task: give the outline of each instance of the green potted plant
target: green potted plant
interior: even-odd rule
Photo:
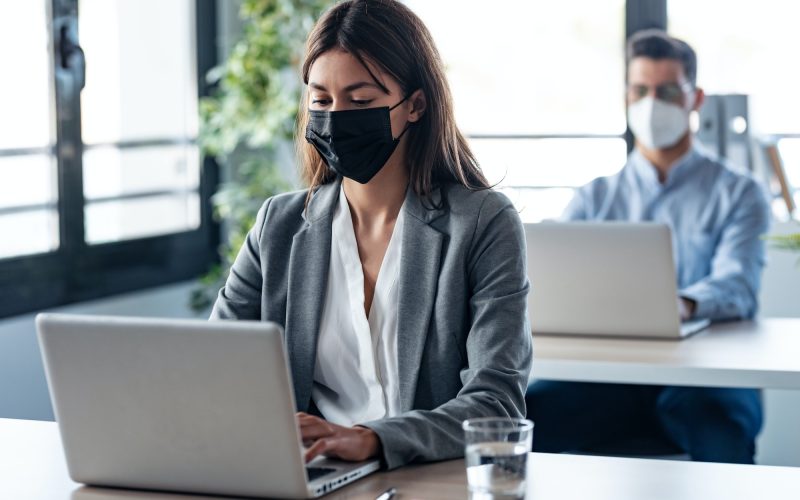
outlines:
[[[792,233],[794,234],[777,235],[769,236],[767,241],[770,241],[772,247],[776,249],[787,250],[796,252],[800,252],[800,233]],[[800,266],[800,259],[798,259],[798,266]]]
[[[216,92],[200,101],[200,126],[199,142],[203,154],[213,156],[221,167],[223,180],[212,198],[215,217],[223,222],[224,237],[220,249],[220,263],[212,267],[191,293],[190,308],[200,312],[213,304],[217,291],[224,283],[230,267],[255,219],[258,208],[266,198],[292,188],[290,171],[294,164],[291,144],[296,120],[301,89],[299,70],[305,40],[315,21],[332,0],[243,0],[239,14],[244,23],[242,37],[222,64],[209,72],[207,78],[217,84]]]

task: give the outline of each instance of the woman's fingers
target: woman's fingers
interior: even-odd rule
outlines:
[[[370,455],[366,450],[367,446],[359,436],[346,432],[342,433],[338,433],[334,436],[318,439],[312,446],[307,449],[305,456],[306,462],[310,461],[319,455],[323,455],[348,461],[359,461],[367,459]]]
[[[305,453],[305,461],[308,462],[321,455],[347,460],[360,461],[375,455],[379,447],[376,435],[371,430],[364,428],[349,428],[336,425],[314,416],[298,412],[297,417],[303,444],[307,449]]]
[[[332,436],[336,433],[336,427],[325,420],[310,415],[298,413],[298,422],[303,443],[306,446],[321,438]]]
[[[295,414],[299,424],[301,425],[321,420],[320,418],[303,412],[299,412]]]
[[[305,462],[307,463],[320,455],[333,456],[337,456],[334,452],[334,448],[335,444],[338,440],[335,438],[322,438],[315,441],[313,445],[306,450],[305,457]]]
[[[325,422],[319,422],[302,426],[300,427],[301,437],[304,441],[309,440],[315,440],[333,435],[337,432],[333,427]]]

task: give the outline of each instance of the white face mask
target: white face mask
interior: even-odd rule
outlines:
[[[668,103],[650,96],[645,97],[628,106],[628,123],[637,140],[649,149],[664,149],[675,145],[686,133],[689,128],[689,116],[694,100],[694,95],[690,94],[684,107],[674,104]]]

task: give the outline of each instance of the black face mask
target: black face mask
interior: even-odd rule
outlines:
[[[311,111],[305,135],[306,140],[316,148],[330,169],[340,175],[364,184],[368,182],[378,173],[388,160],[408,127],[396,138],[392,137],[390,116],[390,112],[405,101],[407,97],[392,107],[384,107],[339,111]]]

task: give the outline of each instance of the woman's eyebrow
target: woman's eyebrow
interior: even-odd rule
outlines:
[[[377,89],[383,91],[383,89],[375,83],[364,81],[351,84],[347,86],[342,90],[345,92],[351,92],[362,88],[369,87]],[[315,82],[310,82],[308,87],[321,91],[326,92],[329,90],[322,85]]]
[[[349,92],[363,88],[368,87],[374,88],[383,91],[377,84],[370,82],[363,81],[359,82],[349,85],[343,89],[344,91]]]

